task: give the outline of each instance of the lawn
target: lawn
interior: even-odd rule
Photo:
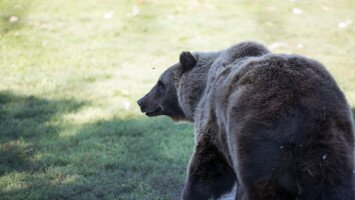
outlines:
[[[75,0],[0,0],[0,199],[178,199],[183,186],[188,160],[193,149],[193,126],[187,123],[175,124],[166,117],[148,118],[140,113],[135,101],[149,90],[164,69],[177,61],[179,53],[184,50],[201,51],[219,50],[242,40],[259,40],[276,53],[293,53],[306,55],[322,62],[333,75],[355,112],[355,0],[292,1],[222,0],[205,1],[201,0],[180,1],[136,0]]]

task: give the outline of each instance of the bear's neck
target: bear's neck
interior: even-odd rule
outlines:
[[[186,117],[187,121],[193,122],[194,120],[195,112],[197,108],[201,98],[204,94],[204,91],[206,87],[209,71],[211,66],[218,56],[219,56],[220,52],[208,53],[194,53],[198,60],[198,62],[194,68],[184,74],[181,78],[178,90],[178,97],[180,106]]]

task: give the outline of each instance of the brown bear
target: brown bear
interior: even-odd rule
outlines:
[[[216,52],[182,52],[178,63],[172,66],[165,71],[151,91],[138,101],[141,111],[150,116],[166,115],[175,120],[186,120],[195,123],[195,149],[189,164],[187,178],[181,199],[214,199],[229,191],[236,185],[235,200],[353,200],[355,196],[354,181],[354,136],[351,110],[343,94],[332,77],[322,65],[314,60],[296,55],[273,54],[262,45],[254,42],[244,42]]]

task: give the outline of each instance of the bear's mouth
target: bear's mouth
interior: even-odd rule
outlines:
[[[158,107],[158,108],[152,111],[149,111],[145,113],[147,116],[152,117],[160,115],[161,111],[162,111],[161,107]]]

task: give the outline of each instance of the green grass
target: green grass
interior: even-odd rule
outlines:
[[[244,40],[257,40],[272,48],[273,52],[302,54],[316,59],[323,63],[334,76],[355,112],[355,54],[355,2],[351,0],[300,1],[229,1],[206,1],[110,0],[101,1],[97,0],[78,1],[0,0],[0,199],[178,199],[183,186],[188,160],[193,148],[193,128],[191,124],[175,124],[165,117],[147,118],[140,113],[134,102],[149,90],[163,70],[177,61],[179,53],[184,50],[217,50]],[[340,21],[349,25],[345,28],[338,28]],[[302,10],[300,14],[293,14],[294,7]]]

